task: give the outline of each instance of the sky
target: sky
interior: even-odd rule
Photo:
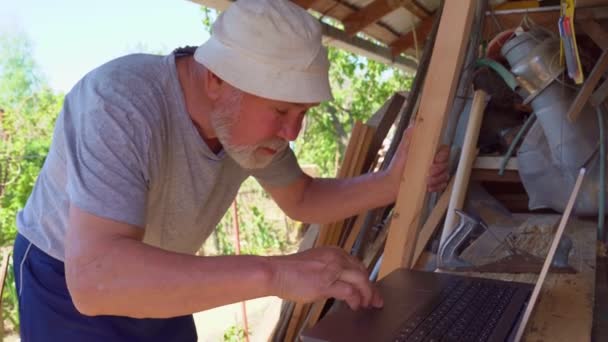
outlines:
[[[34,60],[51,87],[56,91],[67,92],[87,72],[112,59],[130,53],[143,51],[158,53],[167,53],[180,46],[191,45],[199,45],[209,38],[201,22],[203,17],[199,5],[187,0],[104,0],[100,1],[84,0],[0,0],[0,34],[13,34],[21,32],[28,37],[33,47]]]

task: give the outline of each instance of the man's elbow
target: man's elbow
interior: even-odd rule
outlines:
[[[103,302],[102,294],[103,284],[95,284],[98,282],[85,275],[86,273],[79,270],[75,266],[66,266],[66,283],[73,303],[78,312],[87,316],[96,316],[104,314],[104,313],[100,304]]]

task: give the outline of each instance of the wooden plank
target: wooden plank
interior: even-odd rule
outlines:
[[[383,262],[379,273],[380,279],[399,267],[412,264],[411,263],[419,227],[420,216],[423,209],[426,193],[427,174],[436,153],[446,117],[451,109],[470,34],[476,1],[471,0],[445,2],[431,60],[422,93],[419,113],[415,120],[416,128],[413,133],[408,158],[416,162],[406,164],[385,248]]]
[[[290,0],[292,1],[296,4],[305,9],[309,9],[317,0]]]
[[[366,213],[361,213],[363,214],[358,215],[353,224],[353,226],[342,248],[348,253],[350,253],[355,243],[357,238],[360,233],[366,218]]]
[[[356,153],[357,145],[362,137],[363,131],[363,123],[360,121],[356,121],[351,133],[351,134],[340,169],[338,171],[337,178],[345,178],[348,173],[348,169],[350,168]],[[323,225],[320,229],[319,236],[315,245],[316,246],[324,246],[328,245],[334,233],[336,222]]]
[[[568,118],[570,122],[575,122],[581,114],[582,110],[587,103],[595,88],[601,78],[608,69],[608,48],[602,54],[596,63],[582,87],[579,91],[575,99],[571,105],[568,112]]]
[[[592,106],[596,107],[603,103],[608,97],[608,79],[607,79],[603,81],[603,82],[596,90],[591,96],[590,100],[589,100]]]
[[[454,183],[454,179],[453,177],[444,191],[441,195],[422,228],[419,234],[415,247],[414,255],[412,259],[413,261],[412,268],[418,262],[423,251],[445,215],[449,202],[451,196]]]
[[[324,23],[322,23],[323,35],[323,44],[328,45],[348,51],[355,54],[363,56],[410,73],[416,71],[417,63],[411,59],[403,56],[397,56],[393,55],[392,50],[386,47],[377,44],[371,41],[354,36],[347,35],[344,31]]]
[[[390,100],[385,103],[382,108],[378,111],[367,121],[367,125],[375,128],[375,133],[369,147],[365,161],[363,165],[363,172],[368,171],[376,158],[384,140],[385,140],[390,129],[393,125],[405,102],[405,97],[399,93],[395,93]]]
[[[576,3],[576,7],[578,8],[591,7],[608,6],[608,0],[577,0]]]
[[[350,178],[361,174],[361,168],[372,138],[375,129],[359,122],[360,126],[360,131],[356,141],[355,142],[355,147],[352,153],[351,159],[344,172],[339,178]],[[331,230],[327,245],[337,245],[344,229],[345,220],[339,220],[341,221],[335,222]]]
[[[307,318],[303,325],[304,328],[312,328],[319,320],[324,307],[327,303],[327,300],[322,300],[314,303],[311,307]]]
[[[414,46],[416,39],[419,43],[419,44],[423,43],[432,30],[434,20],[434,16],[430,16],[422,21],[409,32],[403,35],[391,43],[390,46],[392,53],[394,56],[398,55],[404,51]]]
[[[296,303],[292,314],[289,323],[285,337],[285,341],[289,342],[293,341],[297,341],[298,336],[297,336],[301,326],[303,319],[308,311],[310,304],[300,303]]]
[[[334,18],[340,21],[342,21],[349,15],[359,10],[357,7],[342,0],[327,0],[314,3],[311,9],[323,14]],[[387,25],[380,22],[377,22],[370,25],[363,30],[364,33],[382,42],[388,43],[399,37],[399,32],[398,32]]]

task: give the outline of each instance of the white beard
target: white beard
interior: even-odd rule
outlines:
[[[232,137],[231,129],[238,120],[239,113],[243,95],[243,92],[235,89],[227,98],[220,100],[215,110],[211,112],[210,121],[218,139],[222,145],[227,154],[241,166],[246,169],[259,169],[268,166],[277,153],[285,149],[288,145],[287,141],[279,138],[275,138],[255,145],[235,145],[231,143]],[[278,151],[274,154],[268,154],[258,150],[265,147]]]

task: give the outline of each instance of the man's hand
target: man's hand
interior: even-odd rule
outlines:
[[[367,270],[359,260],[347,254],[341,249],[333,247],[322,247],[291,255],[271,257],[270,259],[273,270],[273,287],[279,297],[298,302],[312,302],[322,299],[333,297],[346,302],[353,311],[361,307],[382,307],[383,302],[378,292],[368,279]]]
[[[449,159],[449,154],[450,150],[448,145],[441,145],[438,151],[435,156],[433,163],[430,168],[429,173],[429,177],[427,183],[429,192],[439,192],[444,190],[447,186],[449,179],[448,165]]]
[[[443,144],[439,149],[435,156],[433,163],[430,168],[427,183],[428,192],[436,192],[444,190],[447,186],[449,178],[448,168],[449,154],[449,146]],[[405,130],[404,135],[395,155],[389,167],[389,173],[391,181],[395,184],[395,191],[398,191],[399,185],[407,160],[409,147],[414,128],[412,125]]]

